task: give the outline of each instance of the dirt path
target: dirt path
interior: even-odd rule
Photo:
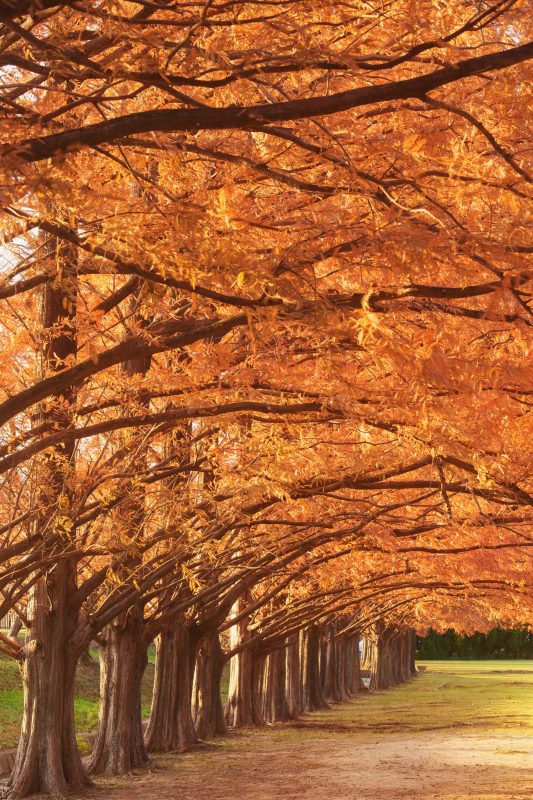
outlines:
[[[498,736],[466,735],[460,732],[427,735],[422,742],[419,735],[358,743],[355,737],[340,735],[308,738],[303,730],[297,740],[284,742],[281,751],[276,745],[276,736],[255,735],[244,745],[239,736],[223,748],[162,761],[160,771],[128,779],[121,787],[106,781],[91,797],[113,800],[241,800],[249,798],[264,800],[307,798],[315,800],[471,800],[530,800],[533,796],[533,763],[531,738],[524,736]]]
[[[533,800],[533,662],[521,664],[435,666],[407,686],[370,696],[366,694],[323,713],[309,715],[299,723],[237,733],[185,754],[159,758],[157,769],[115,781],[104,780],[84,796],[82,800],[295,800],[299,798],[318,800]]]

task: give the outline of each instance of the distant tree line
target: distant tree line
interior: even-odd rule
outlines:
[[[509,630],[496,628],[485,634],[477,632],[471,635],[461,635],[453,629],[449,629],[444,633],[440,634],[430,628],[425,637],[417,637],[417,658],[424,659],[533,659],[533,633],[525,629],[517,629]]]

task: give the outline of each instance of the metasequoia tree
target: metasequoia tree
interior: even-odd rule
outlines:
[[[14,798],[37,790],[59,795],[88,783],[76,746],[72,708],[77,658],[94,639],[101,646],[102,717],[91,769],[116,773],[143,764],[150,749],[187,749],[196,738],[224,732],[219,686],[224,660],[231,659],[232,684],[227,719],[234,726],[288,718],[358,691],[357,640],[365,636],[375,688],[406,679],[412,672],[412,630],[440,618],[462,629],[531,621],[531,566],[531,328],[528,205],[531,180],[526,149],[530,16],[524,0],[416,4],[402,0],[373,8],[317,2],[245,3],[85,2],[36,2],[0,2],[0,122],[2,246],[0,394],[0,616],[14,608],[28,632],[24,642],[1,634],[0,650],[22,664],[26,707],[17,760],[7,791]],[[149,644],[156,638],[158,661],[151,720],[143,742],[139,687]]]

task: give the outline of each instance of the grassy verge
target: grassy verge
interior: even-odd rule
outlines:
[[[309,724],[327,729],[331,720],[331,730],[355,729],[358,733],[376,734],[411,733],[444,729],[459,728],[473,732],[489,729],[493,731],[513,728],[516,732],[533,733],[533,661],[437,661],[419,662],[425,670],[422,675],[409,683],[385,692],[360,695],[356,702],[346,706],[336,706],[330,711],[313,715]]]
[[[0,656],[0,749],[12,748],[17,744],[23,707],[23,696],[21,678],[18,666],[14,661]],[[93,664],[80,664],[77,671],[75,709],[76,729],[83,733],[95,730],[98,718],[99,700],[99,674],[98,653],[96,649],[91,651]],[[149,714],[154,672],[154,651],[150,653],[149,663],[143,680],[142,699],[143,714]]]
[[[0,750],[14,748],[18,740],[23,708],[23,696],[20,672],[16,662],[0,655]],[[96,729],[98,719],[99,701],[99,676],[98,649],[91,649],[93,664],[80,664],[77,673],[75,707],[76,730],[82,733],[89,733]],[[155,648],[151,646],[148,653],[148,665],[143,679],[142,690],[142,711],[145,718],[149,715],[154,674]],[[225,674],[221,688],[223,699],[227,698],[227,674]]]
[[[420,678],[395,689],[374,694],[361,693],[356,702],[304,718],[301,724],[321,734],[327,731],[335,732],[355,730],[360,734],[376,735],[456,728],[473,730],[513,728],[533,733],[533,661],[499,661],[437,661],[421,662],[426,671]],[[22,714],[23,698],[19,669],[16,663],[0,656],[0,749],[16,747]],[[90,732],[96,728],[99,702],[99,672],[97,650],[92,650],[93,664],[79,666],[75,707],[77,731]],[[146,717],[149,713],[154,671],[155,650],[149,650],[149,664],[144,677],[142,693],[143,713]],[[223,700],[227,695],[228,675],[226,670],[222,686]],[[296,735],[299,723],[285,731],[287,735]]]

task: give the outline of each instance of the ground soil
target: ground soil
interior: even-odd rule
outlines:
[[[316,800],[533,800],[533,663],[517,671],[517,663],[473,673],[474,667],[429,667],[429,671],[404,687],[386,692],[362,696],[324,712],[308,715],[297,723],[237,732],[194,749],[189,754],[160,757],[150,770],[116,780],[103,779],[80,798],[84,800],[289,800],[300,798]]]
[[[162,762],[160,770],[130,778],[120,786],[107,782],[89,795],[93,798],[115,800],[239,800],[246,798],[265,800],[307,798],[315,800],[468,800],[530,800],[533,796],[533,761],[530,736],[469,736],[459,731],[448,731],[444,734],[433,733],[427,736],[402,736],[358,743],[356,738],[339,734],[309,739],[303,729],[299,737],[279,750],[274,737],[267,738],[262,734],[251,737],[244,748],[238,735],[218,756],[225,763],[216,763],[204,755],[197,758],[195,754]]]

